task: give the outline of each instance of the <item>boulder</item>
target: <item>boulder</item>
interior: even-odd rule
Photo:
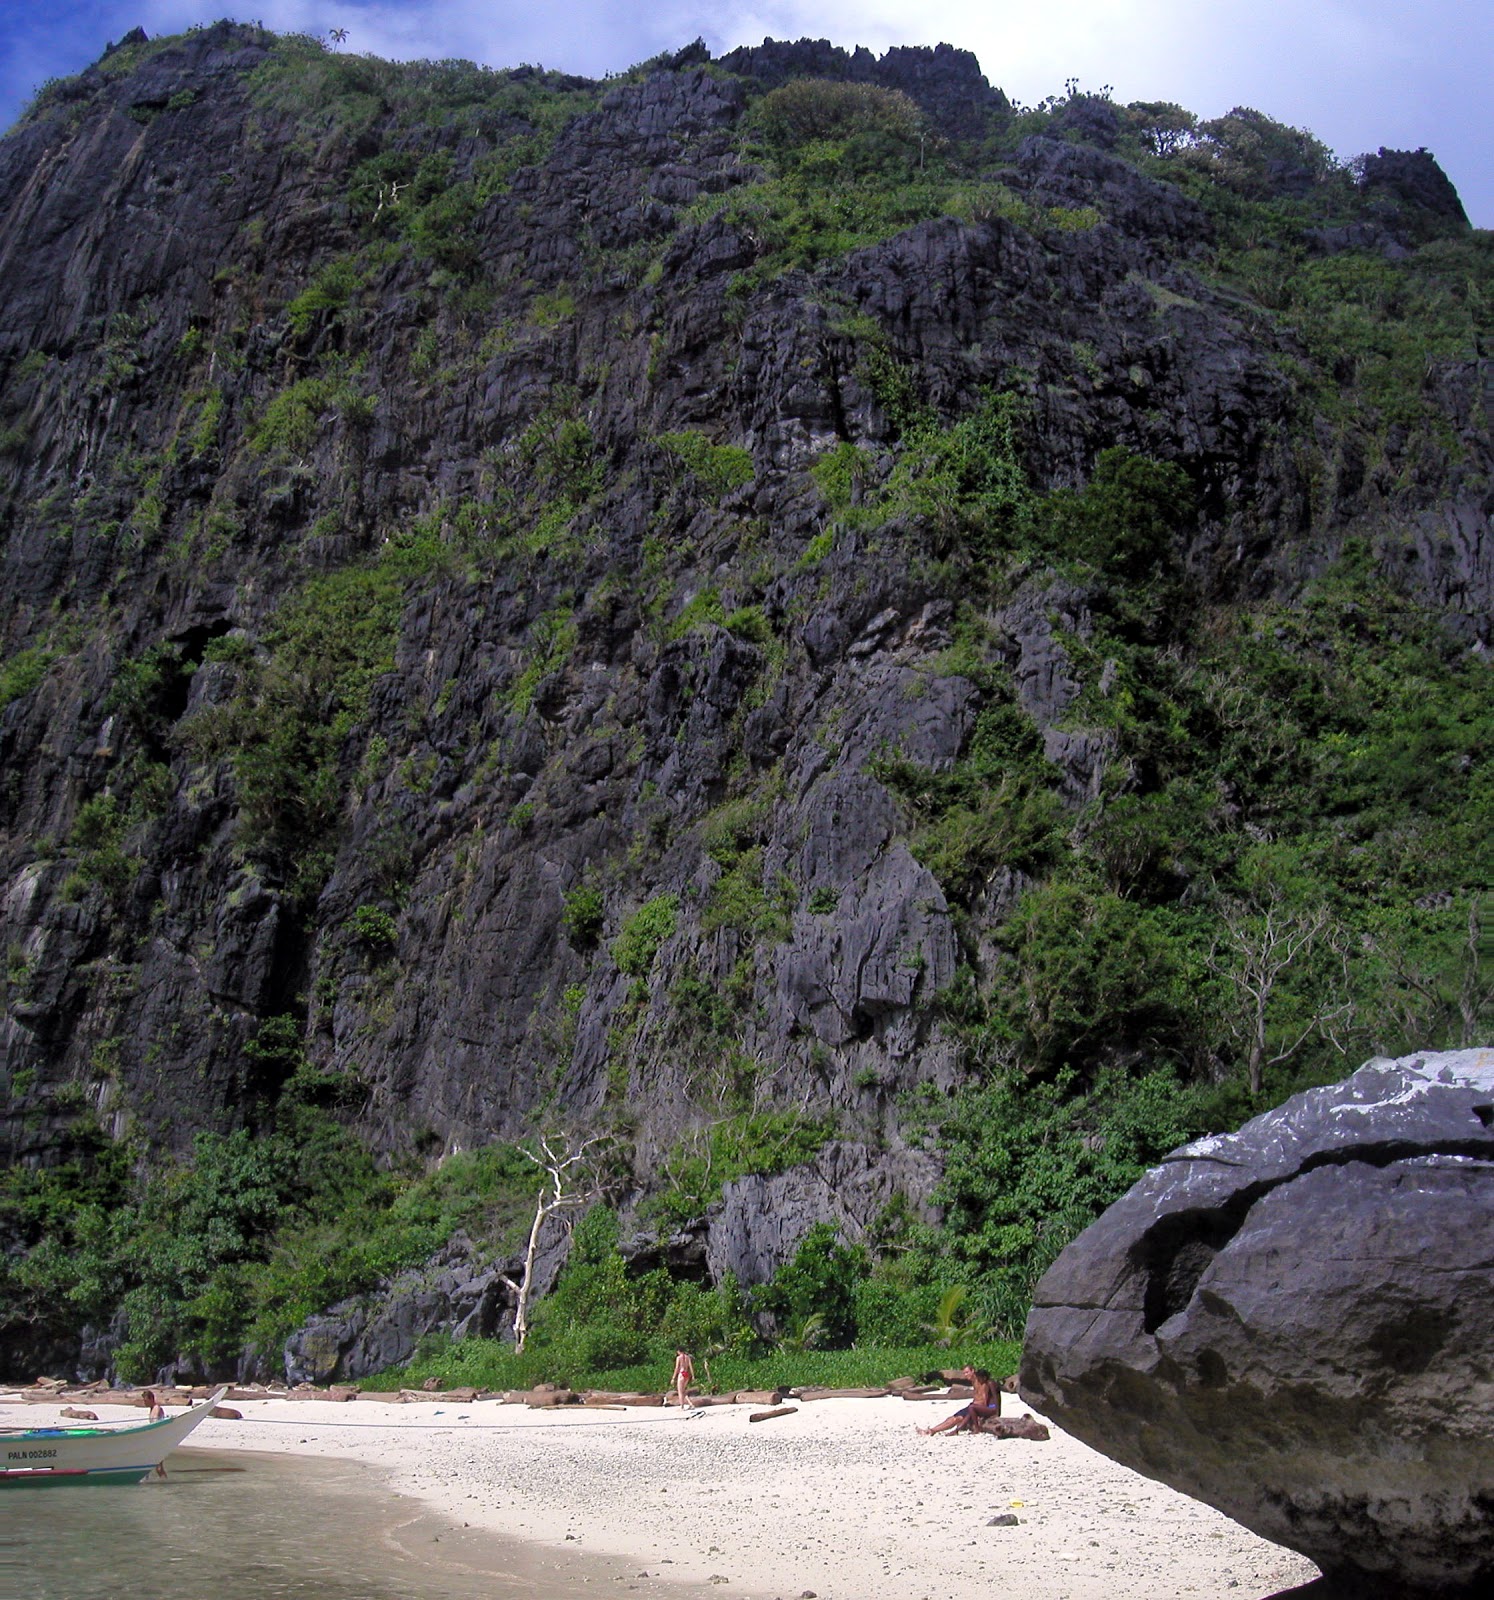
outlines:
[[[1096,1450],[1216,1507],[1263,1536],[1303,1553],[1347,1592],[1437,1596],[1485,1594],[1494,1575],[1494,1249],[1494,1049],[1373,1060],[1340,1084],[1303,1093],[1230,1135],[1202,1139],[1171,1154],[1064,1251],[1039,1284],[1025,1334],[1021,1396]]]

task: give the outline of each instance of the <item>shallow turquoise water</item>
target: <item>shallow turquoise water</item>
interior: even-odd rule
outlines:
[[[0,1498],[0,1600],[328,1600],[575,1600],[584,1595],[660,1592],[654,1585],[630,1582],[615,1569],[569,1557],[562,1562],[530,1547],[444,1523],[390,1492],[367,1469],[298,1458],[187,1450],[170,1457],[167,1478],[133,1486],[5,1490]]]

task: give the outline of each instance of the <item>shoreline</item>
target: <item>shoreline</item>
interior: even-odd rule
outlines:
[[[558,1559],[558,1579],[573,1556],[585,1567],[599,1559],[627,1586],[720,1587],[753,1600],[866,1600],[987,1600],[993,1589],[1037,1600],[1257,1600],[1318,1576],[1306,1559],[1258,1538],[1217,1512],[1111,1462],[1051,1424],[1048,1442],[976,1436],[919,1437],[914,1428],[945,1416],[948,1407],[889,1398],[800,1401],[796,1413],[751,1425],[748,1406],[711,1407],[689,1417],[671,1409],[526,1408],[494,1401],[374,1403],[234,1399],[243,1420],[209,1418],[192,1435],[188,1449],[307,1455],[376,1467],[396,1494],[410,1497],[455,1528],[485,1529]],[[0,1426],[48,1426],[58,1422],[59,1407],[0,1400]],[[89,1398],[101,1421],[139,1421],[139,1410]]]

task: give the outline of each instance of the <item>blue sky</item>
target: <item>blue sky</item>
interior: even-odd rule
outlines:
[[[1494,121],[1487,98],[1494,71],[1494,4],[1484,0],[1205,0],[1066,0],[1062,6],[1036,6],[1029,0],[576,0],[546,6],[521,0],[256,0],[239,15],[279,30],[348,30],[346,49],[393,57],[466,57],[497,67],[528,62],[599,77],[702,35],[714,51],[775,38],[826,37],[846,46],[949,43],[975,52],[988,78],[1015,99],[1032,104],[1076,76],[1085,89],[1110,85],[1118,101],[1171,99],[1208,118],[1243,104],[1313,132],[1344,158],[1382,146],[1431,149],[1455,184],[1475,225],[1494,228]],[[152,36],[215,20],[215,0],[0,0],[0,126],[9,126],[33,90],[49,77],[77,72],[136,24]]]

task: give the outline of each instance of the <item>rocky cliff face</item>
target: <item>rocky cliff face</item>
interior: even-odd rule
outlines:
[[[1116,753],[1083,662],[1092,595],[1051,568],[956,535],[936,500],[907,493],[912,412],[951,428],[997,390],[1020,400],[1012,449],[1033,492],[1084,485],[1107,447],[1183,466],[1198,508],[1172,530],[1167,561],[1213,599],[1287,593],[1359,538],[1463,641],[1485,643],[1492,590],[1485,366],[1474,356],[1429,365],[1424,390],[1437,428],[1313,421],[1323,373],[1295,335],[1206,270],[1217,221],[1191,192],[1127,163],[1103,114],[1022,129],[964,53],[767,45],[711,64],[694,51],[621,83],[385,67],[223,24],[168,41],[129,40],[45,99],[0,145],[0,550],[6,689],[0,720],[0,919],[11,960],[0,1042],[0,1150],[15,1164],[65,1155],[80,1110],[179,1150],[199,1128],[261,1127],[294,1074],[312,1071],[376,1148],[393,1156],[514,1136],[544,1120],[626,1122],[637,1194],[680,1140],[730,1109],[795,1108],[831,1118],[845,1140],[832,1178],[805,1177],[798,1212],[863,1225],[894,1190],[925,1201],[935,1169],[903,1148],[895,1100],[913,1085],[956,1086],[966,1066],[933,1001],[992,943],[1024,880],[1020,850],[957,885],[912,849],[919,813],[888,771],[953,772],[988,708],[1009,704],[1069,817],[1100,794]],[[764,91],[807,76],[903,92],[962,163],[963,202],[875,230],[826,204],[801,239],[765,199],[766,158],[748,136]],[[1379,158],[1374,250],[1458,223],[1415,162]],[[745,1192],[710,1236],[712,1267],[761,1277],[794,1238],[767,1247],[755,1218],[780,1201]],[[981,670],[959,653],[976,600]]]

